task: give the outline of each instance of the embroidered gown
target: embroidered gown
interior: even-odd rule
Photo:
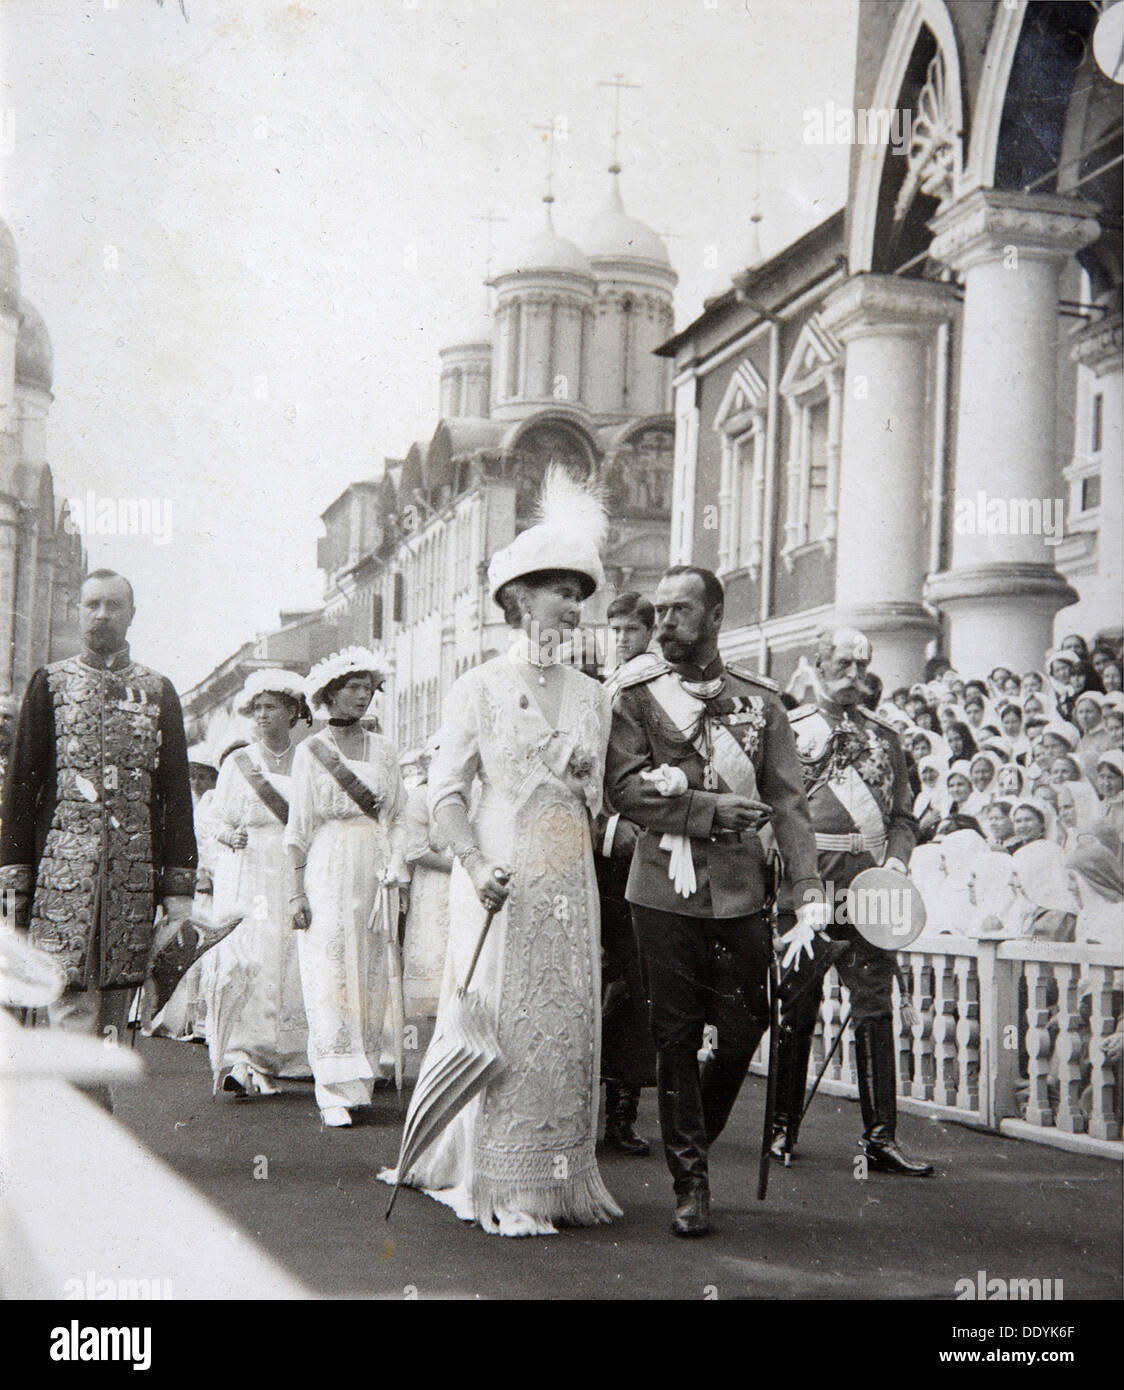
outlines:
[[[291,778],[276,772],[257,742],[224,760],[210,811],[214,833],[246,830],[248,844],[238,852],[219,842],[213,871],[215,920],[237,913],[244,914],[238,928],[203,958],[211,1017],[220,1017],[228,1006],[234,1010],[234,1019],[221,1064],[224,1071],[243,1062],[270,1076],[308,1077],[307,1028],[299,971],[297,933],[291,928],[283,840],[285,825],[250,786],[239,760],[245,756],[287,802],[291,793]]]
[[[404,1180],[493,1233],[501,1212],[523,1213],[540,1221],[589,1226],[622,1214],[602,1182],[594,1155],[600,1056],[599,906],[588,822],[600,808],[611,706],[602,686],[570,667],[562,666],[563,689],[557,729],[551,729],[511,658],[505,655],[468,672],[455,683],[445,702],[440,748],[429,769],[430,812],[451,796],[468,806],[473,779],[481,779],[480,799],[471,823],[484,856],[513,868],[510,896],[490,928],[471,986],[495,1022],[506,1068],[497,1081],[472,1100],[423,1154]],[[433,1046],[439,1046],[444,1015],[466,974],[485,914],[466,872],[457,862],[450,878],[450,944]],[[580,779],[567,770],[574,753],[588,761],[588,775]]]
[[[377,821],[366,815],[311,752],[317,740],[335,754],[339,750],[327,727],[299,744],[293,758],[289,817],[284,836],[284,847],[295,847],[306,855],[305,887],[312,918],[309,930],[295,932],[308,1028],[308,1052],[319,1108],[360,1106],[369,1103],[373,1081],[378,1073],[381,1034],[387,999],[386,929],[379,914],[371,930],[372,915],[378,910],[381,875],[393,859],[404,855],[406,794],[394,745],[382,736],[366,732],[362,760],[343,759],[345,765],[382,800]],[[392,891],[392,921],[397,921],[397,890]]]

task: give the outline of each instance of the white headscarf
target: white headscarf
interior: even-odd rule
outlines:
[[[1035,909],[1076,913],[1079,907],[1068,878],[1064,853],[1057,844],[1046,841],[1035,841],[1021,847],[1011,856],[1020,893]]]

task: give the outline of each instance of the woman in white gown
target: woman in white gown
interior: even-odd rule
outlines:
[[[224,760],[211,810],[213,831],[218,845],[214,870],[215,915],[242,915],[241,925],[212,952],[208,976],[208,1015],[212,1022],[212,1065],[225,1093],[277,1095],[276,1077],[308,1077],[306,1022],[295,942],[288,911],[283,840],[287,816],[294,751],[293,732],[300,720],[311,723],[301,678],[283,669],[254,671],[237,702],[237,713],[253,719],[259,737]]]
[[[521,533],[489,566],[489,588],[517,633],[510,652],[466,673],[455,683],[445,702],[440,748],[429,769],[429,804],[441,839],[457,854],[450,885],[450,938],[445,979],[433,1046],[437,1048],[457,987],[463,983],[488,907],[498,907],[470,986],[494,1022],[505,1066],[498,1079],[470,1101],[402,1178],[489,1232],[512,1236],[554,1234],[556,1223],[591,1226],[622,1214],[601,1180],[595,1156],[600,1040],[599,900],[591,850],[590,819],[600,809],[611,706],[605,689],[573,666],[564,639],[577,626],[581,605],[603,579],[595,541],[597,529],[587,495],[552,469],[544,489],[543,510],[549,518],[566,514],[570,525],[549,521]],[[469,820],[470,788],[480,778],[480,804]],[[496,869],[511,873],[507,887],[496,880]]]
[[[372,1088],[379,1071],[380,1043],[387,1000],[387,932],[398,928],[398,885],[405,885],[406,795],[395,745],[384,736],[367,731],[360,722],[383,679],[383,660],[372,652],[352,646],[325,659],[311,670],[305,686],[313,711],[328,714],[328,725],[304,741],[294,754],[290,811],[284,842],[289,858],[289,907],[297,931],[301,982],[309,1029],[308,1054],[322,1119],[331,1128],[351,1125],[351,1110],[370,1104]],[[381,889],[390,885],[388,921]]]
[[[409,789],[406,815],[408,826],[406,856],[411,872],[408,910],[403,947],[403,982],[405,1013],[411,1017],[432,1017],[436,1014],[444,974],[449,928],[449,886],[452,861],[449,855],[432,845],[427,783]],[[437,745],[431,740],[423,758],[426,774]]]

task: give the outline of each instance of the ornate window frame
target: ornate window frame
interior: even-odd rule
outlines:
[[[785,465],[787,500],[784,543],[780,553],[787,570],[791,572],[798,556],[818,550],[833,556],[837,534],[842,427],[844,360],[842,345],[825,327],[816,314],[801,329],[778,389],[789,416],[788,455]],[[810,410],[826,401],[828,405],[824,523],[819,535],[810,535],[810,510],[812,478]]]
[[[765,525],[764,513],[768,392],[766,381],[747,357],[734,369],[712,426],[721,436],[721,468],[719,502],[718,574],[745,568],[756,583],[761,574]]]

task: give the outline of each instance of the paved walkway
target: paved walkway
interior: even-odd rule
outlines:
[[[394,1093],[380,1092],[369,1122],[341,1132],[321,1128],[309,1083],[291,1082],[276,1100],[211,1100],[206,1051],[203,1047],[152,1038],[138,1043],[149,1073],[145,1085],[117,1093],[117,1116],[152,1150],[214,1202],[317,1295],[331,1297],[588,1298],[953,1299],[957,1279],[978,1277],[1061,1279],[1066,1300],[1121,1298],[1121,1165],[912,1116],[902,1116],[898,1135],[907,1151],[933,1160],[938,1176],[927,1181],[853,1176],[860,1114],[854,1102],[819,1096],[802,1132],[800,1156],[789,1170],[774,1166],[767,1203],[755,1200],[756,1162],[764,1083],[751,1077],[711,1161],[715,1232],[705,1241],[676,1241],[667,1232],[672,1193],[662,1158],[603,1157],[602,1175],[627,1215],[611,1226],[562,1232],[555,1237],[518,1241],[483,1235],[419,1193],[403,1192],[390,1225],[382,1219],[389,1191],[374,1175],[396,1159],[400,1125]],[[651,1137],[658,1133],[653,1092],[647,1091],[641,1109],[641,1130]]]

